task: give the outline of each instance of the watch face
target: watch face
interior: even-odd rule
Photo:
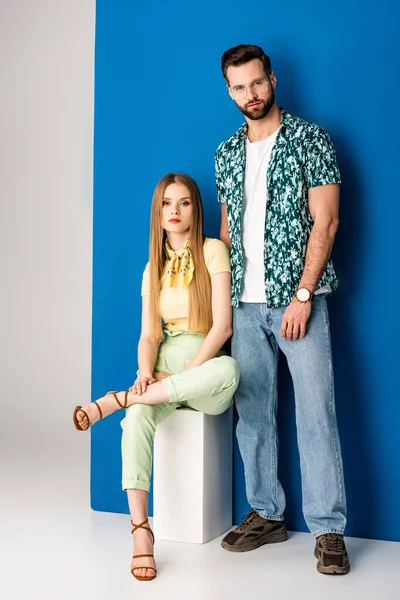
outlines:
[[[302,302],[306,302],[310,297],[310,293],[308,289],[304,288],[300,288],[297,292],[296,295],[299,301],[300,300]]]

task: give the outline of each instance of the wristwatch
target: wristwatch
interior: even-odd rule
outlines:
[[[302,303],[307,303],[305,302],[311,301],[311,303],[314,299],[314,293],[304,287],[300,288],[298,288],[295,293],[295,296],[298,301]]]

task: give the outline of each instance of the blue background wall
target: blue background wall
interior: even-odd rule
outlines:
[[[239,43],[259,43],[271,57],[278,80],[277,97],[281,107],[326,127],[335,142],[343,178],[340,228],[333,256],[342,285],[330,302],[336,377],[337,409],[343,449],[349,513],[348,535],[400,541],[399,503],[400,498],[399,439],[400,406],[398,353],[399,341],[398,226],[400,214],[397,171],[399,138],[398,111],[399,102],[398,59],[400,54],[396,25],[400,14],[395,1],[341,0],[330,2],[289,0],[285,2],[208,0],[193,5],[187,1],[139,3],[119,0],[98,0],[96,45],[93,346],[93,400],[109,389],[125,389],[135,380],[137,342],[140,330],[140,278],[148,255],[149,211],[153,189],[162,174],[180,169],[196,178],[202,192],[206,215],[206,234],[218,237],[219,207],[216,200],[213,170],[213,149],[241,125],[242,117],[228,97],[220,71],[220,58],[224,50]],[[120,487],[120,420],[123,414],[119,411],[92,429],[92,508],[127,513],[126,498]],[[306,531],[301,511],[301,492],[292,389],[286,366],[282,361],[280,376],[280,472],[288,498],[287,521],[290,529]],[[235,447],[234,519],[237,523],[247,511],[242,463]]]

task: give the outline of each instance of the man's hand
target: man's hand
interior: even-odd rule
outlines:
[[[280,332],[282,339],[292,340],[294,341],[305,337],[306,331],[306,325],[311,313],[311,303],[310,301],[303,303],[294,298],[285,311],[282,319],[282,323]]]

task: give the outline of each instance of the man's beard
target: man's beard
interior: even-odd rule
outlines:
[[[252,102],[261,102],[262,104],[258,107],[254,109],[250,112],[250,111],[237,105],[239,109],[245,116],[251,120],[259,120],[265,118],[269,113],[271,109],[275,102],[274,90],[272,88],[272,93],[271,97],[267,100],[263,100],[259,99]]]

